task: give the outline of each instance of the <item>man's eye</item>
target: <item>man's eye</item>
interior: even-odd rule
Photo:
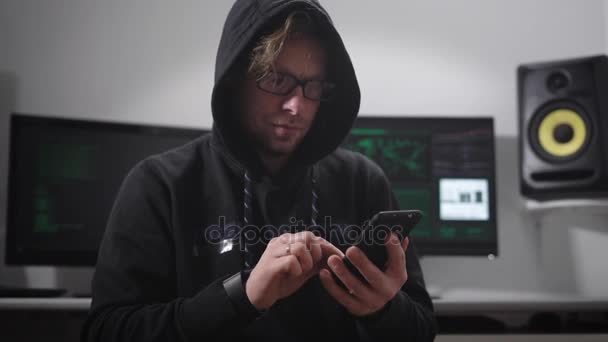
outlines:
[[[322,93],[323,93],[323,85],[321,82],[311,81],[307,83],[306,88],[306,92],[311,96],[315,98],[320,98]]]
[[[271,76],[271,82],[278,86],[284,84],[286,81],[286,77],[283,75],[279,74],[275,74]]]

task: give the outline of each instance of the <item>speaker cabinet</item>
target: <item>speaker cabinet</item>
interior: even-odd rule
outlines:
[[[522,65],[518,69],[519,141],[521,191],[524,196],[538,200],[549,200],[569,198],[608,197],[608,56],[594,56],[582,58]]]

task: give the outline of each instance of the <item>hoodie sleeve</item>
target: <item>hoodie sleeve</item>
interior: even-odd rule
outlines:
[[[412,239],[406,253],[406,267],[408,274],[408,279],[396,296],[379,312],[370,316],[362,317],[357,320],[358,329],[364,340],[375,341],[394,339],[404,341],[433,341],[436,334],[436,323],[433,312],[433,305],[425,286],[422,271]],[[368,195],[366,208],[370,208],[368,218],[379,211],[388,210],[398,210],[398,204],[393,194],[388,180],[380,169],[374,165],[368,171]]]
[[[177,298],[174,247],[171,231],[170,194],[154,167],[151,160],[146,160],[135,167],[125,179],[112,210],[101,246],[92,285],[93,300],[91,310],[82,330],[81,341],[191,341],[207,339],[213,340],[223,338],[227,331],[237,332],[255,317],[255,312],[242,311],[242,306],[235,305],[224,286],[224,279],[216,280],[190,298]]]

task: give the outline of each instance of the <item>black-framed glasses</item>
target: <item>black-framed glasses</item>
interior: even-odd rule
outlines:
[[[303,90],[303,94],[305,98],[315,101],[326,101],[330,99],[336,86],[330,82],[319,80],[300,80],[289,74],[277,72],[270,72],[264,77],[258,80],[257,83],[258,88],[269,93],[282,96],[290,94],[297,86],[301,86]]]

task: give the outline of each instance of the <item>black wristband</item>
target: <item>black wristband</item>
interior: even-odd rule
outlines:
[[[228,296],[238,312],[248,317],[255,318],[261,315],[262,312],[258,311],[249,300],[246,294],[244,284],[250,272],[242,271],[231,276],[223,281],[223,286],[228,295]]]

